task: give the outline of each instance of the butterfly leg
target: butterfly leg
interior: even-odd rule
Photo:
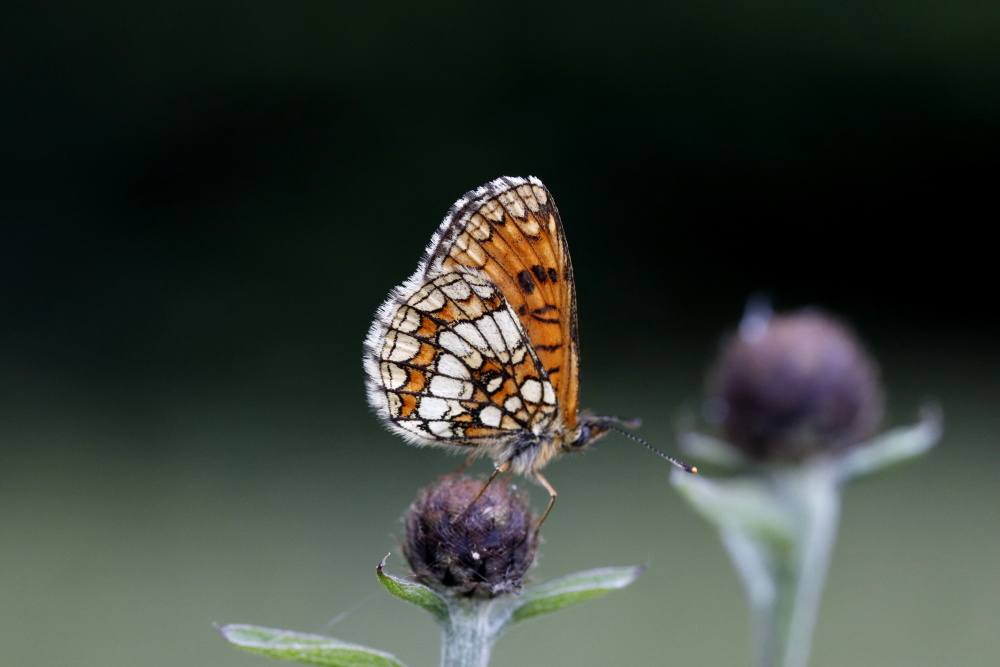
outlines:
[[[495,469],[494,471],[477,494],[458,518],[460,519],[464,518],[479,499],[485,492],[490,485],[498,476],[510,469],[510,462],[508,461]]]
[[[476,502],[483,494],[492,482],[501,474],[507,471],[510,467],[510,462],[508,461],[495,469],[494,471],[484,484],[482,488],[470,504],[470,506]]]
[[[543,523],[549,514],[555,502],[558,493],[541,473],[536,471],[534,474],[537,481],[549,492],[550,496],[549,502],[536,527],[534,533],[534,538],[537,543],[538,534]]]

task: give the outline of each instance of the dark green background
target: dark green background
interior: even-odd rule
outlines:
[[[812,665],[993,665],[1000,655],[1000,505],[996,488],[1000,385],[993,241],[1000,134],[1000,6],[991,2],[669,2],[409,3],[375,2],[5,3],[0,21],[0,662],[13,665],[263,665],[223,644],[211,622],[247,622],[329,634],[392,651],[412,666],[436,664],[437,633],[430,619],[379,590],[373,568],[386,551],[397,552],[398,519],[418,488],[459,463],[438,452],[412,449],[381,429],[365,406],[359,350],[372,314],[390,288],[409,275],[445,210],[464,192],[502,174],[541,176],[562,209],[578,279],[585,404],[602,412],[644,416],[643,436],[672,452],[675,413],[697,402],[705,366],[750,294],[767,292],[780,309],[819,304],[853,321],[880,361],[890,397],[889,425],[908,423],[927,395],[943,403],[948,432],[928,459],[849,490]],[[741,591],[715,536],[668,487],[668,465],[623,439],[609,439],[596,452],[555,463],[546,474],[560,492],[536,574],[543,579],[602,565],[649,563],[640,584],[600,601],[519,627],[498,644],[494,665],[745,665],[747,622]]]

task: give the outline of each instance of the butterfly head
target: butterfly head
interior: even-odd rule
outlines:
[[[616,422],[628,423],[613,417],[598,416],[587,413],[580,413],[578,419],[576,437],[568,440],[565,447],[569,451],[578,451],[591,445],[615,428]]]
[[[697,473],[697,468],[672,457],[661,451],[627,430],[637,428],[641,425],[641,420],[637,419],[627,420],[610,416],[596,416],[581,412],[579,416],[579,434],[575,441],[569,444],[568,449],[574,451],[584,448],[602,437],[610,431],[614,431],[644,446],[679,468],[692,473]]]

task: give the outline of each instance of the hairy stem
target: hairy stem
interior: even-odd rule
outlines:
[[[470,600],[451,600],[449,605],[450,611],[449,621],[442,633],[442,650],[441,667],[487,667],[493,645],[505,627],[503,620],[494,618],[492,601]]]

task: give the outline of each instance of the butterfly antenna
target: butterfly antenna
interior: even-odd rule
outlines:
[[[637,436],[614,423],[606,422],[605,426],[638,443],[665,459],[677,467],[682,469],[690,473],[698,473],[697,467],[685,463],[669,455]]]

